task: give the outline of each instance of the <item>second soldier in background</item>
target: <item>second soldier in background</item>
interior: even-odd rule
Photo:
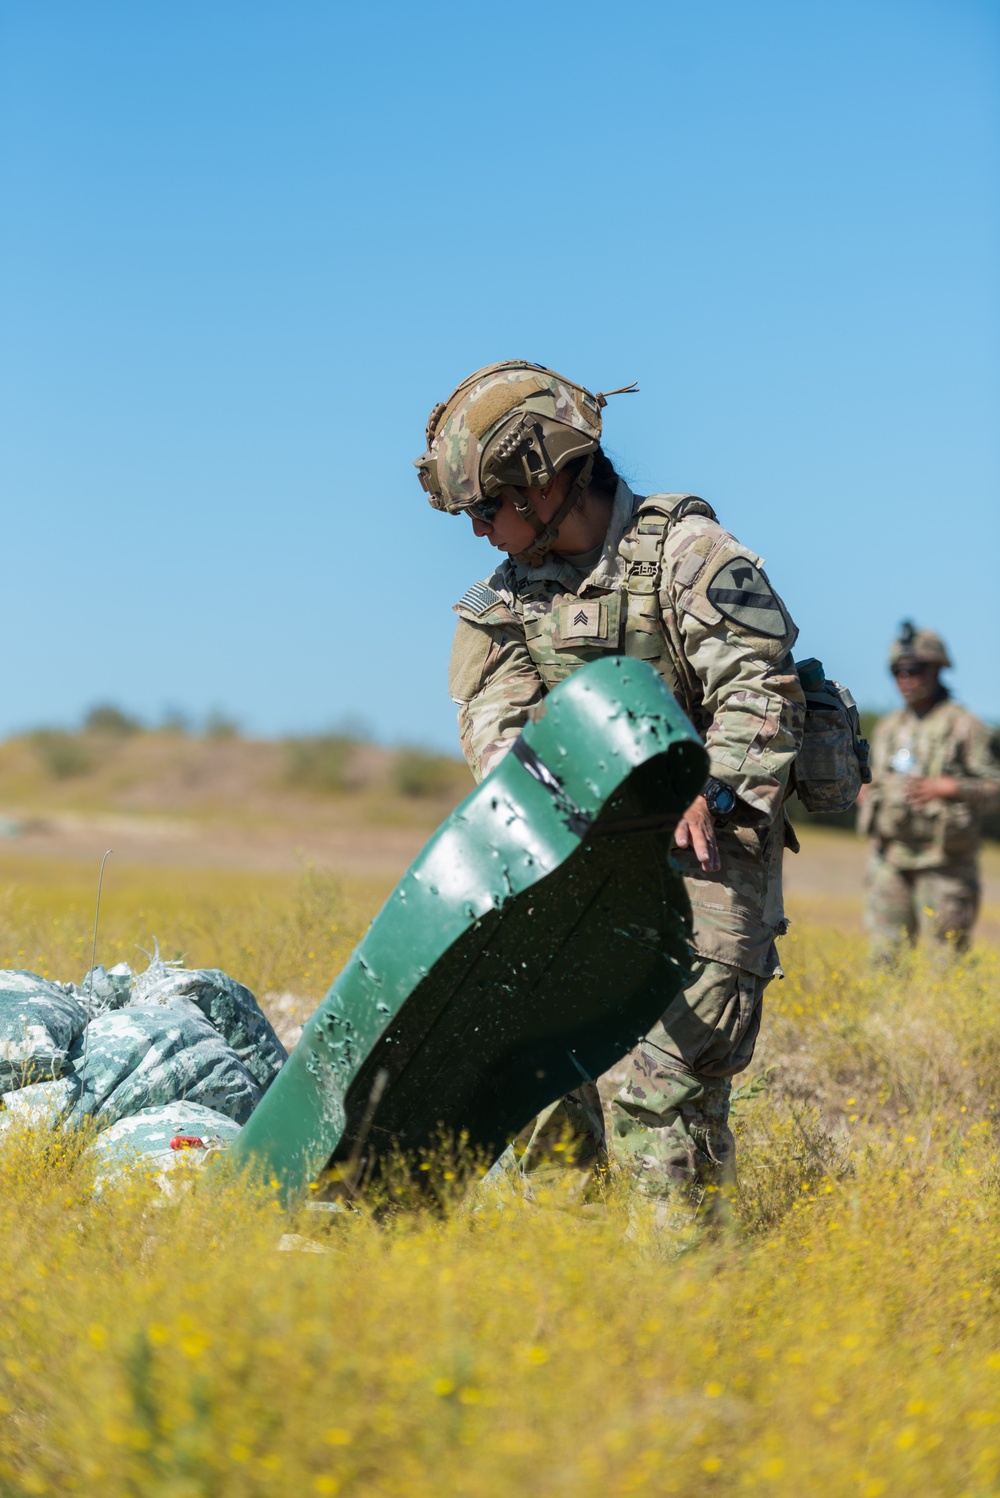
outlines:
[[[993,754],[989,729],[953,699],[939,677],[953,663],[939,634],[906,623],[891,648],[889,665],[905,705],[879,721],[872,742],[873,783],[862,792],[858,829],[873,841],[867,888],[867,923],[877,960],[890,959],[923,929],[934,946],[959,952],[966,949],[980,902],[979,853],[982,815],[1000,806],[1000,769]]]

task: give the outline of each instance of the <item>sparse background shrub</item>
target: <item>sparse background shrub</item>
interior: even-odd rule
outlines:
[[[240,724],[236,719],[220,710],[213,710],[207,715],[204,726],[204,733],[206,738],[216,741],[230,741],[240,737]]]
[[[93,753],[78,735],[55,729],[38,729],[29,736],[31,745],[46,772],[53,777],[60,780],[86,774],[93,766],[95,762]]]
[[[128,737],[141,731],[143,725],[139,719],[128,714],[114,704],[105,703],[92,706],[85,715],[83,722],[83,732],[121,738]]]
[[[441,797],[459,788],[468,789],[467,776],[461,763],[452,758],[416,747],[402,747],[395,755],[392,766],[392,783],[399,794],[410,797]]]
[[[286,743],[286,779],[288,784],[305,789],[329,793],[339,793],[349,789],[351,783],[349,771],[356,741],[343,734],[335,733],[289,739]]]

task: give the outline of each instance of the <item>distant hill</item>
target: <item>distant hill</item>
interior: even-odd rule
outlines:
[[[183,819],[184,823],[243,828],[330,829],[368,826],[429,831],[472,789],[472,778],[463,760],[413,747],[388,749],[344,732],[276,740],[245,739],[222,719],[206,734],[145,729],[116,709],[100,708],[88,715],[88,725],[75,732],[48,728],[0,742],[0,825],[38,826],[72,813],[91,817],[110,813],[140,819]],[[793,821],[852,828],[854,811],[838,816],[809,816],[794,797],[789,805]],[[988,819],[987,835],[1000,837],[1000,814]],[[874,715],[864,714],[863,729],[871,733]]]
[[[247,824],[354,819],[433,826],[471,789],[472,779],[463,761],[415,748],[387,749],[340,733],[275,741],[245,740],[231,732],[212,737],[100,725],[75,732],[44,730],[0,742],[0,812],[12,819],[30,819],[56,813],[121,813]]]

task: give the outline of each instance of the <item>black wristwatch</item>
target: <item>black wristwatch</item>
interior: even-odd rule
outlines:
[[[713,776],[709,776],[703,793],[716,826],[725,826],[736,807],[738,798],[732,788]]]

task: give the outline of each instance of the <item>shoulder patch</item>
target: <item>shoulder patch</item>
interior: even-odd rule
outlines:
[[[479,617],[504,601],[499,593],[483,581],[478,581],[470,587],[459,601],[458,606],[466,608]]]
[[[707,597],[721,614],[749,633],[775,639],[782,638],[789,632],[790,624],[782,606],[764,575],[756,565],[745,557],[737,557],[728,559],[712,578],[707,589]]]

